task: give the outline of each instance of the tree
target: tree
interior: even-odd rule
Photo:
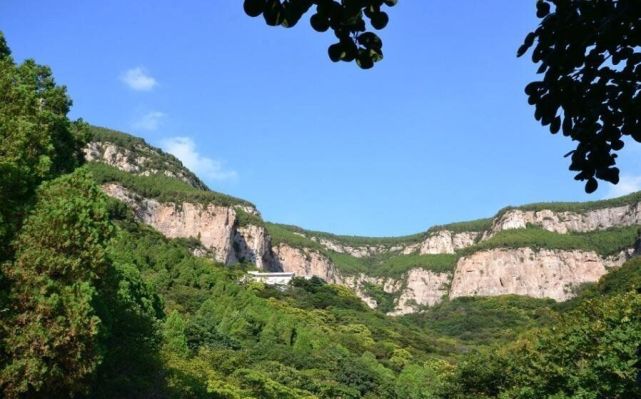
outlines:
[[[17,66],[11,57],[11,53],[1,32],[0,35],[0,142],[0,204],[0,262],[11,257],[8,245],[28,210],[36,188],[42,181],[73,171],[82,161],[81,150],[85,133],[84,124],[80,122],[72,123],[67,117],[71,103],[64,86],[57,86],[48,67],[39,65],[30,59]]]
[[[543,19],[537,29],[527,35],[517,54],[521,57],[532,47],[532,62],[539,64],[538,74],[543,74],[542,79],[531,83],[525,88],[529,103],[535,106],[535,118],[553,134],[560,132],[578,142],[576,149],[566,155],[571,157],[570,170],[577,172],[575,180],[587,181],[584,189],[589,193],[594,192],[598,186],[597,178],[616,184],[619,180],[619,169],[615,167],[617,154],[624,146],[623,136],[631,136],[636,142],[641,142],[641,51],[641,8],[637,0],[537,0],[537,17]]]
[[[396,4],[397,0],[276,0],[244,0],[244,10],[249,16],[256,17],[262,14],[267,24],[273,26],[279,25],[288,28],[296,25],[303,15],[307,13],[312,6],[316,5],[316,13],[311,16],[310,21],[311,26],[318,32],[324,32],[331,28],[337,38],[338,42],[329,46],[328,53],[331,60],[335,62],[342,61],[349,62],[356,61],[357,65],[363,69],[368,69],[383,58],[382,41],[375,33],[368,31],[364,16],[368,19],[371,27],[378,30],[382,29],[388,24],[389,16],[381,9],[383,5],[391,7]]]
[[[109,222],[105,196],[93,182],[89,174],[82,170],[43,184],[38,190],[36,206],[22,228],[15,244],[17,249],[16,261],[3,265],[3,270],[12,285],[9,295],[9,317],[4,324],[6,364],[0,372],[0,384],[6,397],[55,397],[86,391],[87,380],[95,370],[103,355],[101,337],[104,332],[94,306],[98,298],[96,284],[105,274],[108,268],[105,246],[112,233],[112,226]]]

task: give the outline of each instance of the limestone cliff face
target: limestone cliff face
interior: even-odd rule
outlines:
[[[274,265],[273,256],[271,248],[271,239],[262,226],[251,225],[236,227],[232,243],[236,260],[255,264],[259,269],[266,270],[274,270]]]
[[[277,264],[282,271],[293,272],[300,277],[309,277],[314,276],[322,278],[328,282],[349,287],[369,306],[373,308],[377,307],[376,300],[367,295],[365,287],[369,283],[381,287],[383,291],[397,296],[394,309],[389,315],[401,315],[414,312],[420,307],[431,306],[439,302],[448,293],[447,288],[451,276],[447,273],[436,273],[418,268],[410,270],[399,279],[374,277],[360,273],[355,275],[342,275],[327,257],[314,250],[295,248],[281,243],[273,249]]]
[[[120,200],[129,205],[138,219],[153,227],[168,238],[196,238],[208,253],[212,253],[215,260],[225,264],[231,264],[241,261],[247,261],[255,263],[258,268],[271,269],[272,264],[270,240],[263,227],[251,225],[239,227],[236,222],[236,208],[216,205],[184,202],[180,203],[162,203],[156,200],[144,198],[129,190],[115,183],[109,183],[102,186],[103,191],[110,196]]]
[[[333,240],[311,236],[310,239],[320,243],[324,247],[329,250],[340,253],[345,253],[358,258],[373,256],[392,250],[393,249],[382,245],[369,245],[357,246],[344,244]]]
[[[510,294],[524,295],[539,298],[551,298],[561,302],[572,297],[574,288],[584,283],[597,281],[608,271],[608,267],[620,266],[627,256],[625,254],[614,258],[604,259],[594,252],[546,250],[534,250],[530,248],[519,248],[515,249],[496,249],[478,252],[459,260],[451,283],[450,298],[465,296],[492,296]]]
[[[570,232],[583,232],[608,229],[609,228],[641,224],[641,203],[630,205],[598,209],[582,213],[572,212],[554,212],[550,210],[532,211],[526,211],[515,209],[507,211],[495,220],[492,227],[483,237],[486,238],[504,230],[524,228],[529,224],[535,225],[547,230],[563,234]]]
[[[386,253],[394,253],[399,252],[405,254],[417,253],[422,254],[453,254],[457,250],[473,245],[482,234],[478,232],[454,232],[445,229],[443,230],[438,230],[427,235],[423,241],[411,244],[397,244],[392,246],[380,245],[363,245],[359,246],[342,243],[336,240],[310,235],[309,238],[319,243],[326,249],[340,253],[345,253],[358,258],[374,256]]]
[[[89,162],[101,162],[117,168],[123,171],[134,174],[144,176],[159,174],[178,179],[198,189],[207,189],[206,185],[190,171],[184,167],[180,161],[172,156],[164,153],[160,150],[152,147],[143,142],[132,145],[132,149],[128,149],[111,142],[105,141],[94,141],[87,144],[83,150],[84,154],[85,160]]]
[[[274,262],[277,269],[287,272],[294,272],[297,277],[306,277],[317,276],[329,282],[336,282],[336,269],[332,262],[328,258],[316,251],[306,248],[303,249],[295,248],[285,244],[280,244],[273,247]]]
[[[210,256],[221,263],[232,264],[241,261],[250,262],[265,270],[294,272],[298,276],[317,276],[329,282],[349,287],[371,307],[377,307],[376,300],[368,295],[368,285],[375,285],[395,297],[394,308],[389,315],[404,315],[437,304],[444,298],[514,294],[564,301],[572,297],[575,287],[588,282],[595,282],[611,268],[619,266],[633,254],[632,249],[604,259],[592,251],[566,251],[524,248],[483,250],[461,258],[457,262],[453,273],[437,273],[417,267],[409,270],[399,278],[383,278],[363,274],[343,275],[326,255],[312,248],[296,248],[282,243],[272,247],[271,240],[264,227],[250,224],[239,227],[237,215],[239,210],[258,216],[257,210],[250,205],[221,206],[213,204],[187,203],[163,203],[153,199],[144,198],[116,183],[101,186],[107,194],[128,204],[133,210],[137,218],[170,238],[197,238],[202,245],[201,255]],[[428,234],[423,241],[404,246],[350,246],[328,239],[311,237],[329,250],[358,257],[374,256],[388,252],[430,254],[453,253],[490,237],[493,232],[535,224],[552,231],[563,233],[608,228],[613,226],[638,224],[641,206],[608,208],[581,214],[567,212],[561,213],[512,210],[503,214],[486,234],[475,232],[456,232],[441,230]]]
[[[417,312],[421,307],[432,306],[440,302],[448,293],[448,287],[451,277],[450,273],[438,273],[418,268],[409,270],[402,278],[401,283],[399,288],[400,294],[395,304],[395,309],[389,315],[397,316]]]
[[[479,232],[468,232],[454,233],[448,230],[440,230],[431,234],[421,243],[419,251],[420,254],[453,254],[457,250],[465,248],[474,244],[479,236]]]
[[[356,258],[381,257],[374,260],[403,255],[456,254],[505,230],[520,229],[533,225],[561,234],[592,231],[624,226],[641,225],[641,203],[607,207],[580,212],[556,212],[545,210],[510,209],[499,214],[485,231],[455,231],[444,228],[428,231],[421,237],[393,240],[350,240],[328,234],[319,234],[297,230],[292,232],[322,245],[323,250],[295,247],[282,243],[273,246],[256,209],[242,200],[235,205],[224,206],[211,203],[165,202],[143,197],[115,182],[101,186],[107,194],[128,204],[139,220],[151,226],[169,238],[196,238],[202,245],[192,251],[228,265],[243,261],[254,263],[259,269],[294,272],[298,276],[317,276],[329,282],[350,287],[371,307],[377,307],[376,300],[368,295],[372,284],[395,297],[394,308],[389,314],[400,315],[414,312],[426,306],[432,306],[447,298],[516,294],[562,301],[571,298],[576,287],[586,282],[595,282],[612,268],[617,267],[636,253],[631,249],[610,257],[602,257],[591,251],[569,251],[523,248],[501,248],[480,250],[458,259],[451,273],[437,273],[416,266],[397,278],[384,278],[365,274],[349,275],[342,273],[325,254],[329,251],[350,255]],[[207,190],[206,186],[176,158],[148,145],[144,141],[128,136],[103,135],[86,146],[84,153],[88,161],[105,163],[126,172],[144,176],[160,174],[180,180],[200,190]],[[239,218],[242,213],[255,216]]]

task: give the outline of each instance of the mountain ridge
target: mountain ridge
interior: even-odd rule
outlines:
[[[85,148],[90,168],[106,193],[128,204],[140,220],[150,225],[168,237],[197,239],[203,247],[198,253],[213,257],[216,261],[229,265],[241,262],[255,264],[258,269],[294,272],[297,276],[319,277],[329,282],[349,287],[372,308],[391,302],[393,307],[386,306],[388,315],[401,315],[420,311],[448,299],[464,296],[485,296],[517,294],[563,301],[571,298],[577,286],[597,280],[610,270],[619,266],[638,252],[638,229],[641,225],[641,192],[609,200],[585,202],[547,202],[505,207],[489,218],[433,226],[422,232],[400,237],[375,237],[349,236],[306,230],[296,226],[265,222],[252,202],[212,191],[174,157],[150,146],[142,140],[126,134],[102,128],[94,128],[93,140]]]

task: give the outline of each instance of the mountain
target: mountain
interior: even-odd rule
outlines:
[[[55,85],[50,69],[29,60],[16,64],[0,32],[0,84],[5,102],[0,100],[0,133],[4,151],[0,151],[0,272],[0,398],[34,398],[389,399],[428,399],[641,398],[641,258],[638,253],[639,194],[606,201],[577,204],[539,204],[501,210],[494,218],[433,227],[419,234],[396,238],[345,237],[266,222],[252,203],[213,191],[172,156],[129,135],[68,120],[70,101],[63,87]],[[249,276],[255,270],[296,272],[287,285],[274,286]]]
[[[330,283],[349,287],[368,305],[391,315],[402,315],[422,311],[439,303],[461,297],[516,295],[565,301],[574,297],[583,284],[596,282],[610,271],[619,267],[638,252],[638,234],[641,223],[641,192],[609,200],[580,203],[544,203],[504,208],[491,218],[432,227],[423,232],[409,236],[384,238],[345,236],[305,230],[299,227],[265,222],[254,205],[250,202],[212,191],[177,159],[133,136],[102,128],[92,128],[92,139],[84,150],[90,169],[104,192],[128,205],[138,220],[152,227],[167,237],[192,239],[194,254],[209,257],[222,264],[250,263],[262,270],[294,272],[298,276],[317,276]]]

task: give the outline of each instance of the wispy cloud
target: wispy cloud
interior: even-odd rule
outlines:
[[[132,89],[138,91],[148,91],[153,89],[157,84],[156,79],[149,75],[145,69],[141,67],[136,67],[128,70],[121,75],[120,79],[128,86]]]
[[[217,181],[235,179],[238,175],[236,171],[225,168],[222,162],[202,155],[196,151],[196,146],[193,140],[188,137],[173,137],[162,140],[161,145],[163,150],[177,157],[188,168],[204,179],[219,180]]]
[[[152,111],[143,115],[137,120],[133,124],[133,128],[143,130],[152,131],[156,130],[166,115],[162,112],[156,111]]]
[[[641,176],[635,176],[625,175],[620,177],[619,183],[615,185],[610,185],[607,193],[605,198],[610,198],[617,197],[632,193],[637,191],[641,191]]]

